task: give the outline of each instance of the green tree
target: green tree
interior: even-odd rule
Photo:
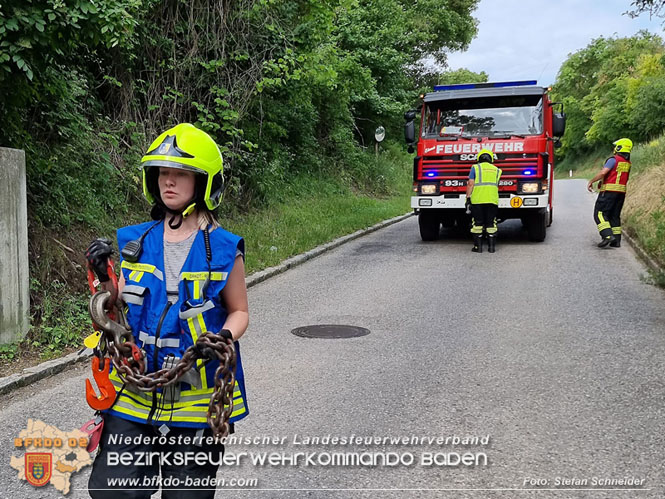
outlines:
[[[564,103],[567,119],[567,125],[560,154],[579,153],[613,141],[618,136],[628,135],[638,140],[657,132],[653,123],[659,123],[660,119],[652,120],[648,126],[643,122],[646,114],[652,116],[645,108],[647,95],[656,102],[660,101],[652,94],[662,87],[656,85],[653,90],[643,90],[647,80],[652,84],[665,76],[661,62],[665,49],[662,39],[658,36],[643,31],[632,37],[626,38],[599,38],[594,40],[585,48],[571,55],[561,66],[553,91],[553,99]]]
[[[459,68],[461,69],[446,71],[440,74],[438,78],[438,84],[452,84],[475,83],[483,83],[488,82],[489,75],[483,71],[479,73],[474,72],[465,68]]]
[[[437,70],[425,64],[426,57],[440,66],[445,66],[447,51],[465,49],[476,34],[476,21],[470,15],[477,5],[477,0],[429,0],[414,2],[403,0],[375,0],[367,2],[354,2],[354,8],[341,11],[337,22],[339,46],[363,67],[369,70],[373,83],[373,91],[353,94],[351,103],[357,129],[365,140],[372,136],[375,126],[380,122],[388,129],[388,133],[397,134],[402,126],[402,114],[405,108],[411,107],[421,82],[431,80]]]

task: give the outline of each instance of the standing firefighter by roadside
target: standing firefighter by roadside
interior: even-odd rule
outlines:
[[[114,368],[109,377],[117,392],[112,407],[102,411],[104,424],[100,448],[89,481],[90,495],[94,498],[149,498],[162,484],[162,498],[214,498],[215,478],[224,447],[213,439],[208,423],[209,404],[215,396],[216,369],[221,365],[212,348],[203,347],[200,339],[214,335],[213,340],[222,341],[236,354],[235,379],[232,390],[230,424],[248,415],[248,410],[238,341],[248,327],[248,307],[244,273],[244,240],[222,229],[212,213],[222,200],[223,166],[220,151],[210,135],[189,124],[181,124],[164,132],[152,143],[142,161],[144,195],[152,205],[152,222],[121,228],[117,233],[121,257],[121,274],[118,287],[127,309],[127,320],[141,364],[144,376],[175,365],[186,356],[194,359],[190,369],[179,373],[175,383],[159,382],[154,391],[147,391],[118,375],[133,359],[114,360]],[[91,244],[86,255],[101,282],[109,281],[107,261],[112,252],[110,241],[98,239]],[[130,456],[137,461],[127,466],[117,462],[117,455]],[[204,455],[201,461],[178,459],[178,455]],[[130,486],[118,479],[135,479]],[[221,415],[213,419],[220,424]]]
[[[594,218],[602,240],[597,247],[620,247],[622,230],[620,216],[624,201],[631,167],[630,156],[633,145],[632,141],[626,137],[614,142],[613,157],[608,158],[600,172],[593,177],[588,183],[587,188],[589,192],[593,192],[593,184],[597,181],[601,181],[599,185],[599,194],[594,207]]]
[[[478,163],[473,165],[469,174],[466,193],[466,203],[471,205],[472,223],[471,233],[473,237],[473,246],[472,251],[482,253],[483,241],[483,230],[485,230],[488,240],[488,252],[495,253],[497,226],[496,217],[498,209],[498,186],[502,171],[493,165],[494,157],[493,152],[487,149],[482,149],[477,156]]]

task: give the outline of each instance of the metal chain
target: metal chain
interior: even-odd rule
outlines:
[[[212,360],[216,358],[221,362],[215,373],[215,384],[208,410],[207,421],[216,437],[221,438],[228,435],[230,428],[229,421],[233,408],[233,392],[235,384],[236,354],[233,340],[208,332],[200,336],[194,345],[188,348],[176,365],[171,368],[164,368],[149,374],[143,374],[145,363],[144,354],[132,340],[133,336],[118,302],[109,310],[99,306],[100,301],[105,302],[112,294],[107,291],[98,291],[91,299],[90,311],[93,321],[104,333],[106,347],[118,375],[123,382],[132,385],[141,391],[152,392],[175,383],[196,365],[198,359]],[[109,311],[120,320],[117,322],[109,318]],[[97,296],[104,292],[108,296]]]

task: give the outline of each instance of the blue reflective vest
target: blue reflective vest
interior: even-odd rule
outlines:
[[[203,286],[209,275],[203,231],[198,232],[180,274],[178,302],[172,304],[168,303],[164,273],[164,222],[147,232],[139,261],[135,264],[121,259],[121,270],[126,281],[121,297],[127,305],[127,318],[137,346],[145,351],[146,372],[151,373],[179,360],[204,332],[220,332],[228,315],[220,296],[234,265],[238,248],[244,253],[244,240],[238,236],[219,228],[209,232],[212,253],[210,282],[203,297]],[[121,392],[122,382],[114,369],[109,377],[116,387],[118,398],[109,412],[119,417],[142,423],[173,426],[205,428],[209,402],[214,388],[214,374],[220,362],[198,360],[196,369],[190,370],[181,382],[153,392],[142,392],[128,383]],[[239,344],[236,340],[235,345],[237,357],[236,378],[233,396],[233,409],[230,422],[234,422],[248,415],[248,410]],[[118,247],[123,248],[128,241],[140,238],[154,222],[121,228],[117,231]]]

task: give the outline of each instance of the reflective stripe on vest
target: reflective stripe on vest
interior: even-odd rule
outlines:
[[[195,344],[198,338],[198,337],[207,332],[207,329],[201,312],[195,316],[191,316],[187,318],[187,324],[191,335]],[[207,379],[206,370],[201,368],[204,366],[204,360],[200,358],[197,362],[197,367],[200,371],[202,384],[203,386],[207,386]]]
[[[487,162],[473,165],[475,175],[475,179],[471,199],[471,204],[494,204],[498,205],[498,186],[501,174],[501,170]]]
[[[207,399],[201,402],[200,390],[193,394],[193,390],[183,391],[178,402],[168,405],[168,412],[165,408],[154,415],[154,420],[162,422],[176,421],[181,422],[193,421],[206,424],[209,401],[214,388],[204,389]],[[132,391],[126,387],[120,395],[112,408],[110,412],[118,412],[140,420],[146,420],[151,410],[153,401],[153,392]],[[239,386],[236,380],[234,387],[233,396],[233,409],[231,417],[237,417],[243,414],[246,410]],[[109,378],[119,392],[122,383],[114,372]],[[163,405],[162,399],[163,393],[156,393],[158,407]]]
[[[210,274],[207,272],[181,272],[180,276],[180,280],[187,280],[193,282],[193,297],[196,301],[201,298],[201,287],[208,278],[212,281],[222,281],[226,280],[228,276],[228,272],[211,272]]]
[[[605,177],[600,187],[600,191],[606,191],[626,193],[631,166],[630,162],[621,156],[615,155],[616,166]]]
[[[156,340],[154,336],[150,336],[145,332],[141,331],[138,337],[139,341],[142,341],[144,345],[149,344],[155,345],[159,347],[167,347],[178,348],[180,345],[180,339],[176,338],[160,338]]]
[[[145,272],[151,273],[160,280],[164,280],[163,274],[161,270],[157,269],[155,265],[136,263],[132,263],[122,260],[121,268],[132,270],[130,274],[130,280],[140,281],[141,278]]]
[[[141,286],[135,285],[125,285],[121,294],[122,300],[126,303],[130,303],[136,305],[142,305],[144,300],[143,296],[147,288]]]

